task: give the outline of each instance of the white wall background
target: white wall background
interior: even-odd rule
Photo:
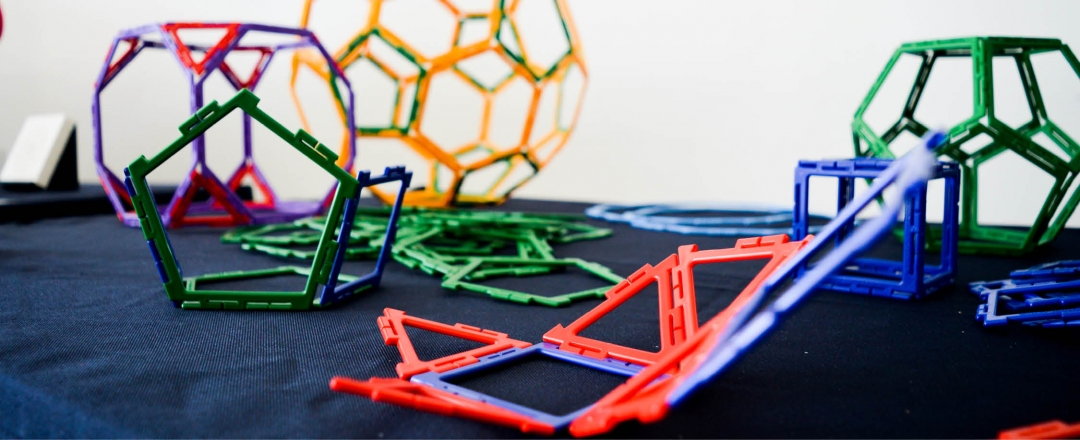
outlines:
[[[790,204],[793,166],[799,158],[849,157],[852,153],[850,118],[896,46],[907,41],[978,35],[1052,37],[1080,45],[1080,1],[707,1],[569,0],[582,40],[591,77],[578,129],[560,156],[517,195],[523,197],[612,202],[647,202],[693,200],[751,201]],[[302,0],[119,0],[107,1],[47,0],[0,0],[6,25],[0,41],[0,157],[5,156],[23,119],[32,113],[64,111],[78,120],[80,179],[94,185],[90,109],[91,88],[112,37],[120,29],[158,21],[241,21],[296,26]],[[156,151],[176,136],[176,127],[186,116],[187,93],[175,64],[166,56],[135,63],[105,94],[107,160],[117,171],[137,155]],[[982,191],[997,195],[980,201],[981,222],[1009,224],[1031,221],[1050,182],[1023,164],[1002,162]],[[1054,100],[1050,117],[1080,137],[1080,81],[1061,72],[1039,78],[1048,101]],[[342,0],[322,0],[321,20],[313,26],[332,52],[360,26],[355,7]],[[277,60],[259,90],[266,111],[291,128],[300,126],[287,92],[288,62]],[[952,110],[970,111],[970,75],[962,72],[930,80],[942,93],[927,123],[949,124]],[[324,182],[295,178],[286,194],[324,190]],[[274,174],[285,176],[299,172],[289,160],[261,161]],[[209,86],[209,99],[229,96],[222,80]],[[177,179],[185,166],[178,162],[158,179]],[[211,160],[227,164],[240,156],[237,150]],[[328,105],[314,114],[316,119],[333,121]],[[319,122],[315,131],[327,130],[335,124]],[[1019,98],[998,98],[1022,105]],[[824,188],[820,201],[832,196]]]

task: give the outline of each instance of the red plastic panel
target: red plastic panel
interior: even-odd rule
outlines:
[[[661,355],[659,359],[602,398],[588,411],[570,424],[570,432],[575,436],[591,436],[609,431],[617,424],[634,418],[645,424],[662,418],[668,411],[666,395],[683,380],[684,372],[692,371],[706,359],[709,348],[726,326],[731,317],[741,309],[769,275],[814,238],[810,236],[801,241],[789,242],[786,235],[772,236],[739,240],[733,249],[698,251],[695,245],[681,247],[679,251],[679,264],[673,271],[684,279],[682,296],[690,301],[682,307],[693,306],[694,289],[691,269],[699,264],[769,258],[769,262],[726,309],[691,333],[689,337]],[[696,323],[696,310],[693,319],[688,321]],[[690,320],[688,312],[683,319]]]
[[[342,377],[335,377],[329,382],[332,391],[345,392],[365,396],[375,401],[385,402],[447,416],[456,416],[518,429],[525,433],[531,433],[543,435],[551,435],[555,432],[552,426],[537,422],[523,415],[491,405],[462,397],[424,385],[417,384],[399,379],[372,378],[368,381],[358,381]]]
[[[1076,438],[1080,437],[1080,423],[1070,425],[1058,420],[1054,420],[1038,424],[1002,431],[999,434],[998,439],[1061,439]]]
[[[559,345],[562,350],[600,359],[609,358],[645,365],[652,365],[669,350],[681,344],[698,331],[698,321],[692,268],[696,265],[770,258],[771,262],[758,274],[754,281],[762,280],[778,267],[780,262],[802,245],[797,243],[790,243],[786,234],[737,240],[735,248],[699,251],[696,245],[681,246],[677,255],[672,255],[654,267],[647,264],[608,292],[605,301],[566,327],[558,325],[543,336],[545,342]],[[580,336],[583,330],[654,282],[658,284],[659,301],[661,349],[656,354]],[[745,299],[741,294],[728,309],[737,310]],[[720,316],[731,316],[726,311]]]
[[[656,361],[663,352],[670,347],[673,339],[671,327],[662,325],[660,329],[662,345],[658,354],[580,336],[584,329],[615,309],[648,286],[657,282],[660,295],[660,308],[661,322],[665,322],[663,317],[670,313],[671,301],[665,301],[665,297],[670,298],[672,287],[672,269],[676,266],[677,259],[675,255],[671,255],[655,267],[647,264],[611,289],[606,294],[606,300],[566,327],[557,325],[542,337],[545,342],[559,345],[560,350],[600,359],[610,358],[642,365],[649,365]]]
[[[390,308],[386,308],[383,316],[377,319],[385,344],[397,346],[403,360],[396,367],[399,378],[407,380],[414,375],[430,371],[441,372],[478,362],[477,358],[492,354],[511,348],[527,348],[533,344],[509,338],[507,334],[482,329],[461,324],[449,325],[406,315],[403,311]],[[429,361],[422,361],[417,355],[404,326],[409,326],[446,335],[486,344],[488,345],[463,352]]]

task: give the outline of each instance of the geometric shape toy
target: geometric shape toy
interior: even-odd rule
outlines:
[[[348,245],[349,229],[355,215],[357,199],[362,186],[370,183],[366,172],[363,183],[335,164],[336,154],[302,129],[293,134],[258,108],[259,98],[245,88],[221,105],[214,101],[202,108],[180,126],[181,136],[162,151],[150,158],[141,155],[125,169],[127,190],[168,297],[176,306],[186,308],[262,308],[303,310],[315,306],[325,306],[353,292],[336,290],[341,263]],[[196,289],[198,279],[185,280],[146,179],[147,175],[201,136],[212,126],[237,109],[243,111],[339,181],[327,214],[327,224],[321,234],[311,269],[291,272],[308,276],[304,291],[295,292],[204,291]],[[286,269],[231,274],[235,277],[248,278],[279,275],[290,271]],[[211,197],[223,202],[236,195],[211,188]],[[407,174],[401,169],[387,170],[395,179],[407,181]],[[215,276],[205,276],[200,278],[211,279]]]
[[[586,209],[585,214],[590,217],[616,222],[624,222],[641,229],[690,235],[701,235],[734,237],[763,236],[791,233],[791,228],[770,225],[790,221],[793,216],[790,208],[771,206],[738,204],[697,203],[675,204],[640,205],[633,206],[600,204]],[[704,216],[707,212],[715,216]]]
[[[415,375],[427,372],[441,372],[475,363],[479,358],[511,348],[526,348],[532,344],[509,338],[507,334],[459,324],[452,326],[406,315],[404,311],[386,308],[383,316],[378,318],[378,325],[386,345],[397,346],[402,359],[395,368],[400,379],[407,380]],[[429,361],[422,361],[417,354],[406,331],[406,326],[486,344],[481,347]]]
[[[935,164],[931,150],[945,140],[944,133],[936,132],[924,137],[923,143],[892,164],[872,181],[868,190],[858,195],[838,212],[834,219],[824,226],[818,236],[768,277],[743,307],[730,320],[723,330],[696,353],[688,356],[684,370],[671,390],[662,394],[665,407],[673,407],[702,384],[712,380],[728,368],[781,322],[815,291],[831,275],[846,265],[856,256],[871,249],[890,229],[903,208],[903,201],[924,185]],[[902,197],[884,204],[879,215],[861,223],[842,241],[834,246],[833,242],[856,216],[862,210],[882,196],[886,188],[892,186]],[[603,420],[583,420],[572,433],[585,435],[609,429]],[[810,260],[819,256],[819,260],[781,291],[776,292],[804,268]],[[647,369],[639,375],[646,379],[657,376],[658,370]],[[767,303],[769,296],[775,298]]]
[[[1033,284],[1016,284],[1011,279],[997,282],[980,282],[971,284],[972,291],[978,295],[985,303],[978,306],[975,320],[983,322],[986,327],[1004,325],[1010,323],[1020,323],[1027,326],[1050,327],[1065,327],[1080,326],[1080,281],[1048,282]]]
[[[1038,265],[1025,269],[1015,270],[1009,273],[1011,278],[1018,281],[1029,282],[1060,280],[1080,278],[1080,260],[1063,260]]]
[[[431,385],[406,387],[402,382],[375,378],[363,382],[337,377],[329,384],[333,390],[353,393],[418,409],[446,415],[454,415],[517,428],[527,432],[551,434],[559,427],[569,425],[570,433],[577,437],[607,432],[620,422],[634,418],[646,424],[658,420],[696,386],[714,377],[762,336],[833,271],[841,267],[856,254],[868,250],[889,228],[903,206],[895,203],[885,205],[881,216],[864,222],[844,241],[827,254],[760,314],[756,314],[768,294],[805,265],[809,257],[825,246],[857,213],[881,194],[885,187],[895,183],[906,193],[923,181],[933,162],[931,153],[925,150],[898,161],[875,180],[868,192],[860,195],[823,228],[824,240],[807,239],[789,244],[785,235],[740,240],[735,247],[741,251],[698,251],[694,246],[684,246],[675,258],[686,257],[671,272],[671,286],[692,286],[692,266],[697,263],[746,259],[756,250],[758,258],[772,258],[768,266],[775,270],[763,270],[726,309],[693,332],[686,326],[670,333],[677,335],[686,330],[686,339],[676,338],[650,366],[609,358],[600,359],[561,349],[554,344],[539,344],[529,349],[514,348],[479,359],[462,369],[480,369],[506,362],[526,351],[611,372],[632,373],[627,381],[593,404],[572,413],[572,418],[546,414],[447,383],[442,378],[458,374],[458,368],[412,376],[411,382],[423,381]],[[673,323],[693,317],[693,287],[667,290],[666,295],[680,293],[681,308],[673,303],[669,313],[661,317],[662,323]],[[625,289],[636,280],[646,280],[656,267],[648,265],[634,274],[636,278],[619,284],[615,289]],[[671,257],[658,267],[671,267]],[[777,245],[787,246],[782,252],[773,252]],[[664,289],[659,289],[663,305]]]
[[[814,240],[813,235],[791,243],[786,235],[740,239],[733,248],[698,251],[694,245],[680,247],[678,265],[672,269],[672,278],[684,280],[667,294],[661,293],[661,303],[668,297],[678,298],[680,292],[686,302],[675,310],[684,312],[684,319],[695,325],[681,338],[666,348],[640,372],[599,400],[570,425],[570,433],[576,436],[596,435],[608,431],[621,422],[633,419],[646,423],[659,420],[665,416],[669,408],[666,398],[689,372],[693,371],[705,358],[704,353],[728,326],[730,320],[745,308],[766,280],[782,268]],[[694,296],[693,267],[699,264],[769,258],[766,265],[724,310],[700,326],[696,326],[696,310],[685,310],[689,307],[696,307]],[[675,323],[674,313],[668,313],[660,322]]]
[[[100,100],[102,92],[135,57],[145,49],[165,49],[174,56],[190,84],[190,108],[193,113],[204,107],[203,87],[207,78],[218,70],[235,90],[255,90],[274,55],[281,51],[311,48],[314,56],[332,59],[310,31],[273,26],[238,23],[166,23],[149,25],[122,31],[115,37],[96,81],[92,104],[95,161],[99,178],[120,220],[129,226],[139,226],[136,214],[130,210],[130,196],[121,181],[105,164]],[[276,223],[321,213],[329,203],[328,198],[317,201],[279,201],[254,159],[251,119],[246,113],[242,116],[243,138],[243,158],[237,169],[223,182],[209,169],[205,148],[205,139],[201,136],[193,140],[192,156],[193,162],[188,174],[179,184],[168,207],[161,214],[164,227],[177,227],[187,224],[231,226],[255,223]],[[342,110],[351,120],[354,99],[350,84],[337,67],[333,64],[327,73],[333,93],[342,100]],[[209,47],[184,43],[180,32],[194,29],[217,29],[225,32],[219,41]],[[239,72],[227,62],[228,55],[239,52],[258,54],[258,59],[251,72]],[[352,170],[354,135],[346,129],[340,156],[336,159],[339,166],[346,170]],[[279,44],[247,45],[241,43],[247,35],[262,36],[268,35],[297,36],[297,40]],[[234,193],[249,178],[263,201],[242,200]],[[195,203],[194,198],[200,188],[210,193],[211,200]],[[188,210],[202,215],[187,217]],[[201,54],[202,58],[196,62],[196,54]]]
[[[558,349],[556,345],[540,343],[522,348],[512,348],[480,358],[475,362],[463,367],[440,372],[433,371],[413,376],[412,382],[424,385],[459,396],[514,412],[540,424],[549,426],[555,429],[562,429],[590,408],[591,405],[563,414],[553,414],[478,392],[453,383],[453,378],[470,376],[488,370],[493,370],[537,357],[543,357],[578,365],[612,374],[631,377],[641,371],[642,367],[631,363],[621,363],[606,359],[597,359]]]
[[[558,345],[561,350],[599,359],[607,358],[649,366],[699,330],[693,274],[693,268],[698,265],[761,259],[770,259],[743,291],[748,296],[758,284],[784,261],[804,245],[806,241],[789,242],[786,235],[737,240],[735,247],[727,249],[699,250],[696,245],[681,246],[677,254],[672,255],[655,266],[647,264],[606,293],[606,300],[567,326],[557,325],[543,336],[543,341]],[[657,284],[659,292],[660,336],[661,346],[658,352],[652,353],[581,336],[581,332],[653,283]],[[741,295],[734,299],[727,309],[736,310],[742,306]]]
[[[366,381],[360,381],[335,375],[328,384],[332,391],[350,393],[366,397],[377,402],[383,402],[417,410],[430,412],[446,416],[454,416],[518,429],[524,433],[546,435],[553,435],[555,430],[552,426],[534,420],[530,417],[489,404],[424,385],[395,378],[372,378]]]
[[[466,9],[448,0],[434,1],[394,15],[408,6],[381,0],[370,0],[367,15],[356,20],[359,30],[334,56],[343,71],[370,74],[367,81],[354,80],[357,93],[365,94],[383,85],[393,97],[382,106],[369,102],[375,116],[356,125],[359,148],[392,148],[408,150],[397,153],[416,156],[428,166],[425,186],[411,190],[405,200],[406,205],[436,207],[465,204],[498,204],[542,169],[560,151],[575,128],[588,76],[577,35],[565,0],[493,1],[485,7]],[[292,79],[294,90],[301,66],[329,81],[328,62],[308,52],[295,52]],[[314,1],[305,0],[300,28],[308,28]],[[398,145],[368,147],[379,140]],[[389,203],[390,197],[375,189],[376,196]],[[445,35],[434,24],[447,23]],[[448,126],[456,126],[460,131],[446,131]],[[422,32],[409,28],[421,24]],[[297,106],[302,116],[304,111],[298,99]],[[438,45],[424,44],[438,39]]]
[[[485,294],[492,298],[524,304],[534,304],[556,307],[566,306],[577,300],[600,298],[614,286],[606,286],[553,296],[546,296],[508,289],[488,286],[466,281],[471,275],[485,272],[490,273],[499,269],[500,274],[511,274],[517,276],[534,275],[571,267],[577,268],[611,283],[618,283],[624,280],[604,266],[575,258],[550,259],[505,257],[495,256],[491,257],[471,257],[466,259],[467,263],[447,274],[442,284],[443,289],[464,290]],[[502,266],[499,268],[493,269],[485,265]],[[506,270],[500,270],[503,266]]]
[[[1056,39],[999,37],[974,37],[967,38],[906,43],[897,50],[856,112],[852,125],[856,156],[892,159],[898,155],[894,141],[905,132],[921,137],[928,131],[927,126],[916,118],[916,110],[936,61],[946,57],[967,57],[971,59],[973,79],[973,113],[948,130],[950,140],[934,150],[937,155],[956,161],[961,167],[963,181],[958,250],[963,253],[1023,254],[1052,241],[1070,218],[1080,200],[1080,190],[1065,198],[1078,183],[1076,178],[1080,170],[1080,145],[1049,117],[1037,81],[1031,55],[1060,52],[1071,68],[1071,73],[1080,76],[1080,64],[1067,45]],[[1024,231],[985,225],[979,222],[977,205],[979,197],[994,197],[998,194],[979,194],[979,180],[991,178],[1012,179],[1012,176],[988,176],[980,172],[980,166],[993,158],[1010,151],[1054,179],[1054,184],[1047,195],[1034,222]],[[898,121],[883,132],[877,132],[866,122],[865,113],[899,59],[906,55],[921,58],[921,64]],[[1001,109],[995,107],[994,59],[1013,59],[1018,69],[1031,120],[1019,126],[1010,126],[998,117]],[[1050,140],[1046,145],[1035,142],[1041,135]],[[988,145],[977,145],[984,137],[989,139]]]
[[[819,287],[828,290],[909,300],[921,298],[953,283],[957,269],[959,182],[960,175],[958,164],[949,162],[937,162],[930,179],[944,179],[944,203],[942,224],[932,235],[926,222],[926,200],[927,184],[907,193],[909,198],[904,201],[905,211],[902,229],[897,230],[903,241],[903,256],[900,262],[874,258],[858,258],[824,281]],[[842,160],[800,161],[795,171],[795,218],[793,222],[794,238],[801,238],[807,234],[811,175],[836,177],[838,181],[838,211],[854,199],[856,179],[875,179],[893,162],[886,159],[859,158]],[[935,234],[940,240],[940,255],[938,264],[924,263],[927,241]],[[838,231],[837,243],[845,239],[853,226],[854,219]]]
[[[789,242],[785,235],[739,240],[734,248],[700,251],[693,245],[681,247],[678,255],[673,255],[656,266],[647,265],[609,292],[607,301],[568,327],[556,326],[544,336],[545,342],[533,345],[511,339],[504,334],[460,325],[451,326],[408,316],[398,310],[388,309],[378,322],[387,344],[399,346],[403,361],[397,365],[398,378],[411,380],[413,386],[397,381],[375,378],[362,382],[336,376],[330,383],[334,391],[348,392],[421,410],[464,417],[514,427],[524,431],[550,434],[593,410],[595,404],[561,415],[551,414],[474,391],[452,383],[450,379],[513,363],[535,356],[542,356],[628,377],[630,381],[655,361],[670,363],[662,374],[647,383],[658,384],[668,379],[668,373],[678,371],[680,364],[666,353],[682,347],[683,335],[692,334],[698,329],[692,274],[693,267],[698,264],[766,258],[771,260],[729,307],[705,324],[704,328],[718,330],[765,278],[809,241]],[[673,324],[664,336],[674,341],[658,354],[646,354],[642,360],[623,353],[625,348],[592,340],[578,339],[570,333],[615,308],[647,284],[649,273],[662,279],[678,278],[687,280],[672,286],[666,282],[660,289],[661,304],[667,306],[662,312],[662,321]],[[406,325],[486,343],[490,345],[427,362],[419,361],[404,329]],[[607,344],[610,356],[598,356],[596,352],[580,350],[579,342]],[[571,342],[552,343],[554,335],[567,335]],[[655,274],[655,267],[667,271],[665,276]],[[490,408],[484,411],[476,411],[477,407]],[[622,386],[611,393],[618,393]]]

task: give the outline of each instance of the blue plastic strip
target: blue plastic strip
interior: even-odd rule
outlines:
[[[1010,314],[999,313],[1001,291],[991,291],[987,296],[986,303],[980,305],[977,311],[976,319],[988,327],[1004,325],[1011,323],[1019,323],[1030,326],[1053,327],[1069,327],[1080,326],[1080,308],[1069,308],[1053,310],[1043,310],[1022,312]]]
[[[396,233],[404,196],[411,182],[412,173],[400,167],[386,167],[383,175],[371,178],[369,173],[365,172],[357,173],[361,191],[366,187],[394,181],[400,181],[401,185],[396,199],[391,211],[379,256],[374,269],[369,273],[353,281],[337,286],[330,297],[334,298],[331,302],[348,297],[365,288],[374,288],[379,286],[386,265],[389,260],[390,251],[396,238]],[[351,228],[356,209],[354,205],[352,212],[345,213],[349,217],[347,222]],[[339,251],[343,260],[345,246],[340,246]],[[341,236],[347,244],[348,233],[343,232]],[[337,271],[331,274],[336,277]],[[334,267],[338,266],[336,259]]]
[[[357,208],[359,194],[359,190],[354,197],[346,200],[343,211],[341,224],[337,239],[337,249],[326,284],[322,286],[313,301],[316,305],[327,305],[339,301],[346,295],[336,290],[337,280],[345,260],[345,256]]]
[[[694,235],[733,237],[761,236],[791,233],[791,227],[763,226],[792,220],[792,210],[782,207],[746,204],[700,204],[617,205],[599,204],[586,209],[585,214],[590,217],[615,222],[627,223],[636,228],[655,231]],[[663,214],[699,213],[710,212],[730,215],[712,216],[691,216],[657,215]],[[812,227],[812,232],[816,232],[821,227]],[[828,217],[816,217],[824,220]]]
[[[603,204],[598,204],[585,209],[585,215],[589,217],[613,222],[628,223],[630,219],[624,216],[629,211],[651,206],[652,205],[625,205]]]
[[[553,344],[540,343],[523,349],[513,348],[483,357],[473,364],[440,373],[436,372],[423,373],[412,377],[411,382],[422,384],[466,398],[512,411],[534,419],[539,422],[550,425],[557,429],[565,428],[574,420],[592,407],[592,404],[564,415],[555,415],[503,400],[447,382],[450,379],[483,371],[511,362],[519,361],[532,356],[544,356],[611,373],[629,377],[641,371],[644,367],[629,363],[615,361],[608,359],[600,360],[560,350]]]
[[[868,250],[882,237],[887,234],[903,207],[903,203],[890,203],[883,207],[880,215],[864,222],[813,267],[808,270],[773,302],[762,307],[767,297],[808,262],[810,258],[827,246],[833,245],[832,241],[854,219],[858,212],[871,203],[890,185],[900,189],[904,195],[923,184],[931,175],[935,162],[931,150],[948,140],[944,132],[932,132],[924,138],[922,148],[916,148],[887,167],[873,182],[869,190],[859,195],[842,209],[838,214],[804,250],[796,254],[768,278],[742,309],[734,315],[714,344],[706,358],[694,371],[667,396],[668,404],[674,406],[696,388],[722,372],[745,353],[808,297],[827,277],[841,268],[856,256]]]
[[[1076,278],[1080,278],[1080,260],[1064,260],[1037,265],[1030,268],[1012,271],[1010,277],[1016,280],[1023,280],[1027,282],[1031,282],[1039,280],[1059,280]]]

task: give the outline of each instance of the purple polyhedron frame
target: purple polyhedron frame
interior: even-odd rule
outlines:
[[[206,79],[216,71],[220,71],[237,91],[244,88],[254,91],[268,65],[278,51],[314,48],[327,62],[332,74],[341,83],[334,83],[335,93],[343,93],[348,106],[344,109],[348,123],[346,136],[347,154],[341,167],[352,173],[355,156],[354,95],[350,82],[313,33],[309,30],[246,23],[158,23],[121,31],[113,40],[104,64],[97,78],[92,103],[92,126],[94,134],[94,157],[98,174],[105,191],[120,220],[130,227],[140,227],[136,213],[125,208],[124,201],[130,199],[123,181],[104,164],[100,103],[101,93],[143,49],[163,49],[171,52],[190,83],[190,109],[193,114],[204,105],[203,86]],[[177,187],[169,204],[160,210],[164,227],[175,227],[172,220],[185,212],[174,212],[190,188],[195,174],[225,191],[225,201],[212,199],[190,205],[190,212],[200,214],[232,212],[254,224],[283,222],[318,214],[324,209],[334,188],[322,200],[277,202],[273,190],[268,184],[259,186],[272,202],[267,205],[247,204],[228,186],[223,184],[206,164],[205,138],[201,136],[192,143],[193,159],[191,169]],[[228,68],[221,70],[226,58],[234,50],[262,50],[263,55],[246,83]],[[176,29],[210,28],[227,29],[229,33],[218,46],[210,47],[184,44],[176,38]],[[251,117],[245,114],[242,118],[244,158],[232,177],[250,172],[258,182],[267,182],[252,157]],[[239,45],[248,32],[296,36],[298,41],[274,45]],[[191,61],[190,52],[201,52],[207,55],[198,65]],[[115,60],[118,48],[126,41],[130,47]],[[223,210],[221,205],[215,203],[226,203],[231,206]],[[152,40],[147,37],[155,37],[161,41]]]

